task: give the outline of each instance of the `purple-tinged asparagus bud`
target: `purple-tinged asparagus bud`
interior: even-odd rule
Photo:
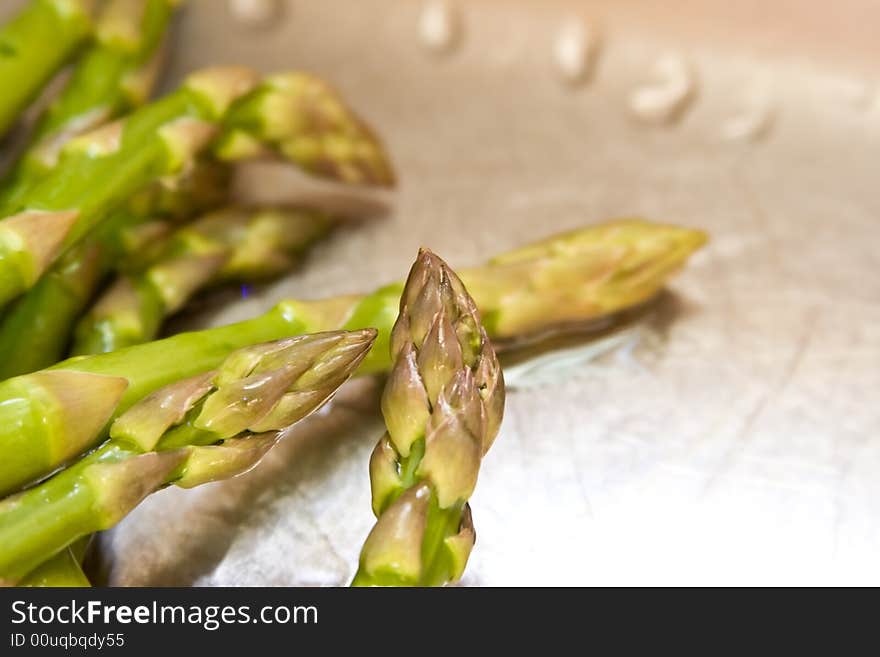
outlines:
[[[431,406],[416,363],[416,352],[412,342],[406,342],[398,353],[382,395],[381,406],[390,438],[397,453],[404,457],[408,456],[413,443],[424,436],[427,423],[430,416]]]
[[[110,431],[111,438],[132,442],[145,451],[152,450],[158,443],[163,434],[171,427],[180,423],[184,418],[189,410],[213,388],[212,381],[217,373],[212,371],[173,383],[156,391],[133,406],[114,422]]]
[[[372,503],[374,514],[378,517],[384,510],[402,491],[404,487],[399,470],[398,455],[391,443],[390,437],[387,433],[377,444],[372,453],[369,467],[371,486]]]
[[[92,464],[82,470],[84,483],[94,492],[93,512],[96,516],[96,527],[102,529],[110,528],[118,522],[144,499],[164,484],[171,473],[183,463],[186,454],[173,452],[152,452],[132,457],[117,462]]]
[[[212,432],[220,438],[229,438],[247,430],[250,425],[258,421],[271,410],[296,379],[297,373],[295,364],[273,370],[260,372],[220,387],[209,395],[204,402],[200,414],[194,423],[196,427]]]
[[[327,348],[315,358],[310,366],[281,398],[272,410],[260,420],[248,428],[252,431],[257,432],[279,430],[288,426],[326,403],[339,387],[354,373],[369,351],[378,333],[375,329],[363,329],[355,331],[341,332],[341,337],[332,348]],[[325,334],[317,334],[320,340]]]
[[[431,416],[425,443],[425,452],[418,467],[417,475],[433,483],[441,508],[450,508],[459,501],[468,499],[475,488],[482,457],[482,443],[481,438],[485,431],[485,412],[471,372],[467,369],[458,371],[453,382],[444,390]]]
[[[211,433],[216,440],[225,440],[245,434],[283,430],[320,407],[355,370],[371,347],[376,335],[372,328],[356,331],[338,331],[299,336],[244,348],[231,354],[218,370],[184,380],[161,389],[137,403],[119,418],[111,428],[111,436],[137,444],[143,449],[153,449],[168,430],[179,424],[192,412],[192,425],[196,428]]]
[[[465,504],[462,513],[459,533],[445,538],[444,545],[451,565],[450,576],[450,581],[457,581],[463,574],[469,557],[476,540],[476,536],[469,504]]]
[[[402,582],[418,580],[423,568],[421,553],[423,536],[425,532],[431,495],[431,486],[425,483],[410,488],[405,492],[381,514],[364,544],[361,556],[362,568],[368,573],[396,577]]]
[[[243,474],[252,469],[277,442],[282,434],[277,431],[252,435],[243,438],[226,441],[219,445],[188,447],[182,449],[186,454],[185,468],[183,474],[174,483],[177,487],[190,488],[207,483],[229,478]]]
[[[459,423],[467,427],[478,440],[482,455],[491,445],[503,418],[504,396],[503,376],[494,350],[482,326],[476,306],[458,276],[434,254],[423,249],[410,273],[402,296],[399,318],[392,332],[392,354],[394,362],[383,396],[382,406],[392,443],[401,457],[407,457],[414,441],[427,437],[429,425],[439,427],[453,415],[465,414]],[[431,445],[441,444],[432,439]]]
[[[371,455],[370,468],[373,509],[379,519],[364,546],[355,585],[437,585],[460,579],[475,539],[468,501],[476,485],[482,457],[492,444],[504,414],[504,381],[495,352],[482,326],[476,306],[459,278],[435,255],[423,249],[412,269],[401,297],[399,317],[393,329],[391,342],[392,368],[382,398],[382,410],[388,431]]]

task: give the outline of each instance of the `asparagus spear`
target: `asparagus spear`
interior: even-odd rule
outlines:
[[[63,354],[67,343],[68,329],[63,323],[75,319],[80,309],[86,305],[102,275],[101,253],[96,243],[90,241],[86,244],[79,245],[62,257],[39,282],[13,305],[0,321],[0,379],[34,371],[58,361]]]
[[[343,137],[373,143],[373,139],[325,85],[279,84],[278,79],[312,80],[309,76],[301,75],[268,77],[261,85],[255,72],[241,68],[209,69],[191,75],[177,91],[137,111],[125,119],[72,140],[64,147],[58,166],[16,198],[16,204],[4,206],[6,217],[0,224],[0,304],[31,287],[52,262],[126,202],[127,198],[157,179],[180,172],[216,142],[227,118],[237,135],[250,134],[253,142],[259,141],[266,125],[272,124],[271,143],[277,142],[280,134],[313,134],[317,139]],[[255,153],[222,139],[224,159],[253,157]],[[283,156],[316,170],[311,156],[285,151]],[[338,156],[348,163],[350,154],[333,151],[321,152],[319,162],[327,162]],[[346,174],[351,168],[323,166],[319,170],[329,176]],[[279,98],[289,102],[262,103],[253,108],[251,92],[259,97]],[[297,120],[273,121],[273,113],[293,112]],[[384,163],[381,147],[376,143],[371,154]],[[369,182],[391,183],[391,178],[370,178]]]
[[[233,353],[217,370],[176,382],[139,402],[113,424],[110,441],[36,487],[0,502],[0,580],[13,584],[82,536],[112,527],[153,491],[170,483],[187,488],[242,473],[253,467],[280,436],[280,432],[324,404],[355,370],[374,340],[375,330],[341,331],[301,336],[255,346]]]
[[[267,77],[259,88],[233,107],[224,123],[224,131],[214,151],[223,160],[235,161],[260,157],[269,154],[297,163],[303,169],[314,174],[348,183],[394,186],[395,174],[379,140],[370,127],[348,110],[336,92],[320,79],[303,73],[285,73]]]
[[[3,91],[0,95],[0,137],[6,133],[29,103],[34,99],[49,80],[76,51],[91,33],[94,0],[32,0],[22,10],[0,28],[0,87]]]
[[[392,284],[365,296],[353,295],[313,301],[287,300],[260,317],[230,325],[176,336],[109,353],[69,359],[48,369],[0,382],[0,494],[7,493],[50,472],[70,458],[95,445],[104,434],[103,428],[108,419],[163,385],[213,369],[236,348],[298,334],[337,329],[378,328],[376,346],[361,365],[362,373],[388,371],[390,330],[397,316],[402,285]],[[483,317],[493,319],[484,324],[491,338],[505,340],[548,330],[561,323],[591,320],[642,302],[661,289],[668,277],[706,238],[699,231],[626,219],[569,233],[502,256],[485,266],[463,272],[462,279],[470,287]],[[600,268],[589,264],[595,259],[603,260]],[[561,298],[572,305],[559,308]]]
[[[0,380],[49,366],[59,361],[67,349],[73,325],[93,298],[97,288],[113,268],[121,268],[125,271],[140,271],[151,258],[157,257],[156,246],[172,229],[173,224],[195,212],[217,206],[224,199],[228,168],[206,161],[170,186],[158,183],[130,201],[128,208],[117,213],[92,234],[61,257],[34,287],[17,300],[0,320]]]
[[[198,291],[206,286],[232,280],[250,281],[272,277],[290,269],[300,254],[330,229],[330,219],[319,212],[296,210],[250,210],[239,208],[228,208],[208,215],[176,232],[158,260],[140,274],[120,277],[78,323],[72,354],[103,353],[154,339],[164,319],[178,310]]]
[[[609,221],[592,227],[554,236],[495,257],[484,267],[460,271],[461,278],[481,308],[484,324],[494,341],[539,333],[546,327],[605,316],[648,300],[660,290],[668,278],[683,266],[690,255],[705,243],[706,235],[700,231],[629,218]]]
[[[456,274],[434,254],[423,250],[414,264],[402,294],[399,316],[391,333],[391,371],[382,396],[382,411],[388,428],[372,454],[370,465],[372,504],[377,521],[364,544],[353,585],[438,586],[460,579],[476,537],[467,501],[475,488],[481,460],[493,443],[503,417],[505,390],[501,369],[474,302]]]
[[[29,181],[37,180],[56,165],[62,147],[73,138],[108,122],[146,102],[157,78],[163,37],[177,0],[109,0],[96,21],[94,43],[80,58],[67,85],[37,123],[30,146],[8,177],[0,196],[6,203],[14,202],[15,197],[27,190]]]

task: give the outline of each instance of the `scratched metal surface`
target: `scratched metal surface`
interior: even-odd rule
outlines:
[[[501,434],[486,460],[472,504],[479,538],[464,581],[471,585],[880,583],[880,317],[878,157],[880,153],[880,102],[853,92],[853,80],[880,81],[874,42],[864,35],[879,9],[859,0],[837,3],[830,19],[780,1],[752,22],[726,4],[757,11],[757,3],[670,3],[671,11],[656,16],[630,2],[463,1],[459,46],[445,56],[430,55],[420,45],[416,28],[421,2],[384,0],[288,2],[284,16],[267,29],[252,30],[234,22],[215,0],[193,0],[178,30],[172,77],[211,63],[250,63],[268,70],[301,66],[335,81],[387,139],[403,180],[388,217],[349,228],[317,248],[304,268],[251,298],[187,318],[188,324],[224,323],[262,311],[286,296],[314,297],[364,289],[401,276],[422,243],[461,266],[545,234],[620,215],[638,214],[706,229],[713,241],[671,285],[671,292],[637,326],[613,337],[601,357],[581,362],[545,354],[516,377]],[[298,427],[257,469],[242,478],[193,490],[158,493],[101,541],[107,582],[128,585],[339,585],[349,581],[371,521],[366,459],[382,428],[376,409],[377,380],[351,385],[329,410]],[[632,87],[650,78],[650,62],[669,49],[686,53],[699,76],[697,98],[678,124],[666,127],[642,126],[625,110]],[[554,36],[565,16],[576,10],[601,21],[602,43],[592,78],[579,87],[566,86],[556,74],[551,55]],[[764,138],[754,142],[724,142],[718,127],[745,103],[744,91],[757,75],[770,82],[774,118]]]

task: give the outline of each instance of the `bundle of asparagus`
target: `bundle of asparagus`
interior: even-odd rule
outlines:
[[[253,344],[305,333],[339,329],[377,328],[377,345],[364,360],[360,370],[365,373],[386,372],[391,365],[389,351],[391,328],[396,318],[403,284],[382,287],[371,294],[346,296],[311,301],[285,300],[262,316],[231,325],[179,335],[114,352],[67,360],[50,368],[0,382],[0,494],[11,491],[47,473],[95,444],[94,426],[101,427],[112,416],[165,384],[215,368],[232,350]],[[567,234],[500,256],[485,266],[462,271],[462,279],[473,294],[491,339],[505,341],[544,331],[560,324],[595,319],[644,301],[659,290],[667,278],[705,239],[698,231],[631,220],[624,220]],[[68,398],[85,390],[117,388],[117,398],[100,405],[90,404],[87,414]],[[63,428],[74,421],[89,431],[70,433]],[[601,259],[601,266],[584,265],[584,254]],[[117,378],[125,379],[125,387],[112,383]]]
[[[160,305],[155,322],[184,302],[199,284],[243,277],[250,279],[274,275],[291,266],[298,251],[327,230],[328,221],[314,213],[230,211],[199,222],[193,229],[173,235],[162,250],[144,248],[168,231],[170,221],[218,205],[227,198],[228,166],[216,165],[245,158],[273,156],[287,159],[318,175],[356,183],[391,184],[394,176],[374,135],[323,82],[303,74],[284,74],[263,79],[246,69],[212,70],[190,77],[179,91],[116,124],[100,127],[145,102],[155,80],[165,31],[176,2],[172,0],[106,0],[98,12],[91,2],[35,0],[0,32],[4,53],[0,77],[21,94],[6,94],[0,112],[4,131],[50,77],[93,35],[94,40],[77,62],[69,83],[38,122],[29,146],[0,188],[0,302],[32,286],[0,324],[0,374],[3,378],[49,365],[62,355],[71,326],[109,270],[117,268],[140,281],[153,283]],[[55,428],[81,437],[101,429],[108,416],[101,411],[119,397],[120,381],[106,378],[79,390],[76,379],[49,376],[46,385],[28,389],[75,395],[69,413],[85,415],[83,428],[65,422]],[[77,562],[64,552],[35,575],[35,581],[51,580]],[[194,277],[184,264],[206,251],[213,251],[213,262],[223,264]],[[67,445],[59,453],[61,460],[78,450]],[[52,45],[41,52],[35,46],[43,41]],[[246,237],[246,245],[233,244]]]
[[[373,349],[361,365],[361,372],[386,371],[391,365],[389,351],[391,328],[397,316],[402,286],[394,283],[366,296],[347,296],[315,301],[286,300],[264,316],[236,324],[177,336],[106,354],[68,360],[50,369],[0,383],[0,489],[8,492],[49,472],[100,441],[105,423],[160,387],[213,369],[234,349],[295,334],[339,328],[377,327],[380,349]],[[567,234],[496,257],[488,265],[467,270],[462,276],[475,291],[475,300],[484,317],[495,318],[485,326],[488,334],[505,342],[551,329],[561,323],[588,321],[647,300],[705,239],[698,231],[626,219]],[[597,263],[585,267],[585,256]]]
[[[353,585],[436,586],[460,579],[476,538],[467,501],[475,487],[482,456],[489,450],[499,429],[503,415],[505,391],[501,368],[475,305],[460,279],[445,263],[430,252],[422,251],[411,271],[401,297],[399,315],[391,334],[391,371],[381,400],[387,431],[374,450],[370,462],[373,508],[378,520],[364,544]]]
[[[32,144],[0,191],[0,214],[10,216],[0,223],[0,300],[13,297],[24,288],[34,285],[0,321],[0,377],[5,378],[48,366],[63,356],[73,326],[110,270],[132,260],[133,251],[169,228],[169,219],[177,220],[214,207],[227,199],[229,167],[219,167],[216,159],[230,160],[274,154],[298,163],[318,174],[357,182],[392,183],[393,175],[380,145],[365,124],[347,110],[329,86],[300,73],[271,76],[257,85],[257,75],[244,69],[206,72],[178,93],[126,119],[125,131],[117,124],[73,140],[88,128],[101,124],[144,102],[154,81],[164,32],[176,2],[169,0],[108,0],[97,20],[95,44],[80,58],[69,84],[39,122]],[[206,154],[216,161],[198,159],[186,151],[186,135],[204,134],[211,126],[195,121],[164,145],[169,152],[182,145],[181,162],[163,161],[160,152],[143,165],[156,171],[132,168],[121,172],[119,194],[112,194],[105,176],[126,163],[148,143],[162,150],[162,135],[150,134],[149,126],[172,125],[175,117],[202,116],[214,110],[197,107],[191,96],[209,100],[215,91],[221,105],[253,86],[253,93],[225,118],[224,130]],[[88,186],[105,186],[94,193],[85,218],[69,208],[81,206]],[[11,259],[15,276],[2,275],[4,255]],[[183,169],[179,176],[162,176],[162,167]],[[49,212],[40,198],[50,198],[49,209],[68,205],[68,211]],[[59,201],[58,187],[69,192],[69,201]],[[41,277],[49,262],[64,251],[59,261]],[[137,186],[142,189],[124,200],[122,193]],[[82,236],[67,230],[84,226]],[[125,144],[124,134],[134,134]]]
[[[30,145],[0,188],[0,306],[20,296],[0,323],[0,413],[0,495],[12,495],[0,503],[0,582],[34,585],[88,585],[80,567],[86,535],[113,525],[151,492],[165,485],[191,486],[240,473],[255,464],[286,428],[324,403],[350,374],[391,371],[382,406],[388,431],[374,452],[370,467],[377,524],[365,543],[355,584],[436,585],[459,579],[475,539],[467,501],[474,487],[481,459],[499,430],[505,386],[490,338],[500,347],[559,327],[599,319],[648,300],[705,240],[700,232],[628,218],[560,235],[496,257],[457,276],[437,257],[422,251],[406,284],[394,283],[368,294],[282,302],[260,318],[152,342],[163,320],[205,286],[232,280],[252,280],[286,271],[305,247],[328,230],[329,218],[310,211],[224,209],[182,227],[179,223],[226,203],[230,167],[241,160],[268,157],[286,160],[313,174],[352,184],[394,185],[394,173],[378,138],[323,81],[299,72],[264,77],[240,66],[205,70],[191,74],[177,90],[142,108],[154,83],[174,0],[34,0],[0,31],[0,79],[10,91],[0,99],[0,134],[5,132],[54,73],[84,48],[68,84],[38,123]],[[111,271],[118,278],[80,322],[74,351],[84,355],[55,364],[66,349],[71,329]]]
[[[0,582],[16,583],[47,560],[87,534],[113,526],[148,495],[165,484],[191,487],[244,472],[253,466],[280,436],[280,432],[323,405],[354,371],[371,346],[376,331],[369,329],[351,332],[339,331],[298,337],[252,346],[233,353],[215,370],[179,380],[143,399],[112,423],[109,441],[41,484],[0,502]],[[77,401],[105,407],[117,399],[125,379],[108,377],[108,386],[89,390],[94,399]],[[91,428],[96,435],[101,429],[93,424]]]
[[[119,121],[72,140],[65,146],[55,167],[5,205],[7,217],[0,222],[0,302],[5,302],[33,286],[54,260],[98,226],[135,193],[164,176],[175,175],[191,165],[201,155],[216,147],[216,155],[227,162],[272,153],[290,160],[311,171],[350,182],[392,184],[394,175],[372,133],[349,111],[326,85],[306,74],[287,74],[263,78],[246,68],[209,69],[191,75],[178,90]]]
[[[112,270],[137,272],[147,267],[159,254],[159,247],[174,227],[194,214],[221,204],[226,200],[225,184],[230,174],[226,167],[212,162],[203,162],[174,181],[173,188],[164,183],[155,184],[132,199],[126,209],[119,211],[92,234],[61,257],[40,279],[36,285],[14,302],[0,319],[0,380],[52,365],[64,357],[74,324],[94,297],[97,289]]]

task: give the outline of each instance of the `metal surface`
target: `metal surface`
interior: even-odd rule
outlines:
[[[483,468],[472,504],[478,539],[464,583],[473,585],[880,583],[880,286],[879,103],[858,85],[879,82],[876,46],[864,29],[880,20],[876,3],[766,3],[674,2],[662,16],[635,3],[459,1],[461,31],[457,46],[442,56],[425,51],[418,38],[419,1],[289,1],[283,20],[260,32],[235,23],[214,0],[193,0],[179,29],[173,77],[204,64],[242,62],[270,70],[300,66],[333,80],[387,139],[403,180],[388,217],[344,231],[317,249],[301,271],[250,298],[200,315],[195,322],[224,323],[262,311],[286,296],[314,297],[367,288],[402,276],[422,243],[459,266],[552,232],[615,216],[634,214],[704,228],[712,238],[646,320],[611,344],[598,360],[547,355],[509,396],[505,425]],[[360,380],[321,416],[300,425],[256,470],[238,479],[192,491],[167,490],[153,497],[102,541],[109,581],[115,584],[345,585],[354,572],[359,548],[371,525],[367,459],[382,429],[375,399],[381,382]],[[678,124],[645,126],[627,112],[629,93],[652,76],[652,62],[665,51],[683,52],[697,74],[696,96]],[[593,74],[582,86],[566,85],[553,67],[553,42],[561,24],[574,11],[599,22],[602,39]],[[750,104],[748,88],[761,81],[771,121],[757,141],[723,140],[720,126]]]

